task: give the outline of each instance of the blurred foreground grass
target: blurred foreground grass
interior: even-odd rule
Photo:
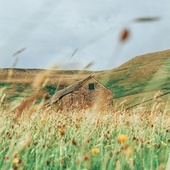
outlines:
[[[62,113],[57,113],[51,110],[31,109],[23,111],[25,112],[19,118],[9,109],[11,108],[5,109],[1,108],[0,113],[0,169],[36,169],[40,170],[47,169],[68,169],[73,170],[77,169],[100,170],[108,169],[125,170],[141,170],[145,169],[152,170],[159,170],[168,169],[170,165],[167,164],[170,154],[170,119],[168,111],[165,108],[163,112],[159,112],[154,108],[148,112],[140,108],[128,111],[121,110],[114,113],[109,113],[104,115],[88,112],[80,114]]]

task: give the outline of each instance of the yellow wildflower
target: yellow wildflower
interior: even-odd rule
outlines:
[[[43,123],[47,122],[46,121],[46,119],[45,118],[41,118],[41,120],[39,120]]]
[[[126,135],[122,134],[120,134],[119,136],[118,134],[117,141],[121,143],[122,143],[126,142],[128,137]]]
[[[19,163],[19,159],[18,158],[14,158],[13,163],[15,164]]]
[[[92,154],[97,155],[99,153],[99,149],[98,148],[94,148],[91,150]]]
[[[132,154],[132,150],[130,149],[126,149],[124,152],[126,156],[128,156]]]

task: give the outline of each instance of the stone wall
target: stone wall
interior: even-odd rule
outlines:
[[[62,97],[53,107],[55,110],[59,110],[67,112],[75,112],[84,111],[88,109],[92,109],[93,112],[93,110],[96,112],[107,112],[113,109],[113,96],[111,91],[110,91],[99,83],[98,82],[91,79],[85,83],[78,89]],[[94,90],[90,90],[89,88],[89,84],[91,83],[94,83]]]

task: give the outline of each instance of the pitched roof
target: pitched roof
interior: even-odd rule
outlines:
[[[86,78],[82,80],[78,81],[72,85],[71,85],[67,87],[62,90],[60,90],[56,93],[48,100],[44,103],[46,104],[44,105],[49,106],[54,103],[61,99],[62,97],[70,93],[71,93],[76,90],[80,87],[82,87],[80,86],[89,80],[90,79],[94,77],[90,75],[91,76],[89,76]]]

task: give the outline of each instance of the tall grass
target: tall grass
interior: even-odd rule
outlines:
[[[21,116],[17,116],[8,109],[1,108],[0,121],[0,169],[68,169],[72,170],[79,169],[94,169],[98,170],[111,169],[132,170],[134,169],[139,170],[148,169],[152,170],[156,169],[162,170],[169,167],[167,163],[170,152],[170,119],[166,109],[162,112],[158,112],[155,108],[150,112],[146,112],[144,109],[138,108],[129,111],[119,110],[118,112],[110,113],[104,115],[88,112],[79,114],[57,113],[51,110],[38,109],[34,110],[25,110]],[[32,111],[32,114],[28,113]]]
[[[1,88],[0,95],[1,99],[0,112],[0,169],[4,170],[9,169],[26,169],[30,170],[35,169],[39,170],[54,169],[65,170],[63,169],[73,170],[77,169],[96,170],[110,170],[114,169],[119,170],[160,170],[169,169],[170,164],[168,160],[170,159],[170,120],[168,106],[160,109],[155,96],[155,102],[149,111],[140,106],[134,109],[126,110],[122,107],[115,105],[115,111],[105,114],[99,114],[88,110],[83,113],[72,113],[56,112],[49,108],[43,108],[43,101],[47,96],[40,91],[47,85],[52,69],[37,75],[29,89],[30,92],[29,97],[23,98],[16,101],[6,102],[6,95],[5,87]],[[36,101],[40,97],[45,98],[37,105]],[[77,76],[78,76],[84,71],[82,70]],[[27,93],[28,89],[24,89]]]

